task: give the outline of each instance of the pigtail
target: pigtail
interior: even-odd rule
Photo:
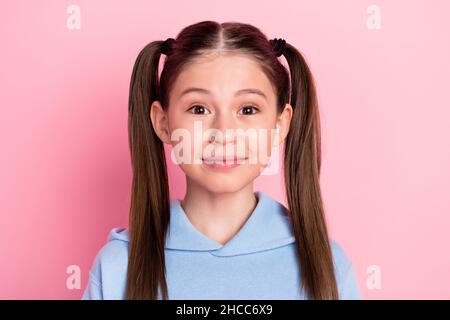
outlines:
[[[284,55],[289,65],[291,80],[291,104],[294,110],[290,129],[285,141],[284,169],[287,199],[292,218],[292,222],[296,240],[296,246],[301,272],[302,285],[311,299],[338,299],[338,291],[336,282],[332,256],[325,219],[319,181],[321,162],[320,122],[317,99],[313,77],[305,60],[296,48],[287,44]]]
[[[163,143],[156,134],[150,120],[150,107],[152,102],[158,99],[159,92],[158,70],[162,41],[153,41],[141,50],[135,62],[131,78],[129,94],[129,107],[128,130],[130,151],[133,169],[129,224],[129,254],[126,287],[126,299],[157,299],[160,293],[163,299],[168,299],[164,251],[166,234],[170,218],[170,203],[167,170]]]

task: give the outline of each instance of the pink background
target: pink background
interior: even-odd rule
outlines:
[[[322,188],[331,236],[342,245],[355,265],[363,299],[450,298],[450,167],[450,114],[449,83],[450,65],[449,18],[450,6],[448,1],[276,1],[229,1],[207,1],[10,1],[1,5],[0,93],[0,298],[80,299],[88,278],[88,272],[94,257],[113,227],[127,226],[131,174],[127,135],[127,104],[130,75],[137,54],[147,42],[173,37],[186,25],[203,20],[248,22],[258,27],[270,38],[281,37],[304,52],[316,79],[322,120],[323,154]],[[258,178],[254,189],[265,191],[284,203],[281,177],[277,175]],[[185,189],[182,171],[171,166],[170,173],[172,197],[183,197]],[[81,8],[81,29],[68,30],[66,9],[72,3]],[[381,270],[381,289],[370,290],[366,285],[367,267],[376,264]],[[69,290],[66,285],[68,265],[78,265],[81,269],[81,288]],[[367,28],[368,8],[373,3],[381,8],[381,30]]]

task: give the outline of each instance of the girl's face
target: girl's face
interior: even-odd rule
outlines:
[[[188,181],[195,183],[212,192],[218,193],[239,191],[253,181],[267,165],[273,147],[281,143],[287,135],[293,108],[288,103],[282,114],[277,115],[275,91],[269,80],[255,61],[244,55],[225,55],[211,54],[204,56],[185,66],[173,85],[168,108],[165,112],[158,100],[152,103],[150,117],[155,131],[162,141],[173,146],[171,160],[177,163],[186,174]]]

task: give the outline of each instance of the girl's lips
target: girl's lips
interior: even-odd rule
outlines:
[[[235,157],[233,158],[202,158],[204,164],[210,167],[217,169],[225,169],[234,168],[240,165],[246,160],[249,158],[241,158]]]

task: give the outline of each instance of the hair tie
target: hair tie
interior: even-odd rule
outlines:
[[[278,57],[285,53],[284,52],[286,47],[286,42],[284,39],[280,38],[275,38],[271,40],[270,41],[270,42],[277,57]]]
[[[175,39],[173,38],[167,38],[161,45],[160,52],[163,54],[168,55],[172,52],[173,48],[173,44],[175,41]]]

